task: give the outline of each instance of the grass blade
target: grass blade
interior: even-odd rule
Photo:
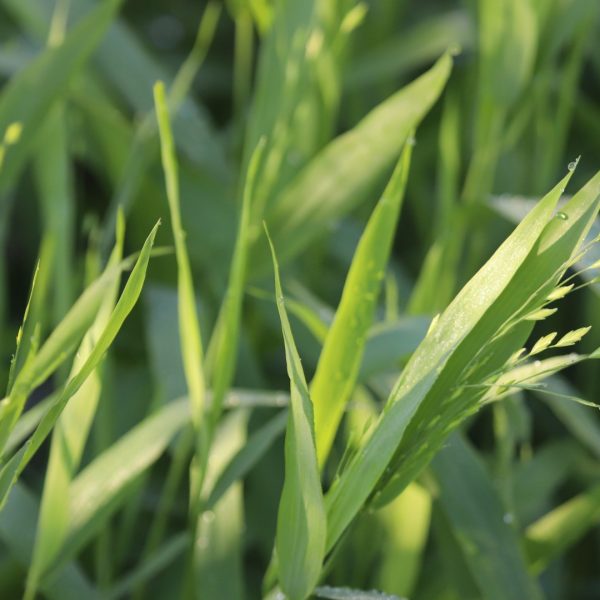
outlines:
[[[409,136],[441,94],[451,71],[452,60],[449,54],[444,54],[429,71],[374,109],[356,127],[332,141],[282,190],[278,202],[267,215],[267,221],[274,234],[274,242],[283,249],[280,260],[290,259],[311,243],[317,235],[323,232],[331,221],[347,213],[363,198],[366,190],[386,172]],[[252,260],[255,274],[265,269],[269,261],[260,255]],[[377,152],[371,151],[376,146]]]
[[[81,341],[82,337],[92,324],[101,305],[104,295],[111,284],[118,276],[127,263],[126,260],[119,265],[107,270],[83,292],[65,317],[52,332],[36,354],[14,379],[14,384],[8,397],[0,401],[0,450],[4,447],[11,430],[22,411],[25,402],[30,393],[58,368],[70,355]]]
[[[259,142],[251,158],[243,188],[243,194],[241,212],[226,292],[211,339],[209,352],[210,356],[209,368],[212,380],[213,403],[212,408],[212,419],[215,423],[221,411],[225,396],[232,383],[235,371],[244,287],[247,275],[250,217],[258,170],[261,163],[266,142],[263,137]]]
[[[404,196],[412,149],[411,144],[406,144],[395,170],[361,237],[346,280],[342,297],[324,344],[310,389],[315,411],[315,430],[318,460],[322,468],[325,463],[346,405],[355,387],[363,354],[367,332],[371,326],[384,272],[387,264]]]
[[[36,540],[32,562],[28,575],[28,580],[25,598],[34,598],[39,577],[53,560],[63,543],[68,527],[69,517],[68,506],[63,499],[68,492],[71,481],[79,465],[97,407],[102,387],[102,378],[100,372],[101,362],[70,400],[57,421],[52,433],[52,441],[42,496]],[[119,279],[117,278],[107,292],[94,324],[85,336],[74,363],[72,374],[74,376],[91,354],[94,343],[102,333],[114,308],[118,293]],[[118,220],[116,244],[107,267],[111,268],[119,264],[122,258],[124,238],[124,222],[122,214]]]
[[[482,599],[497,600],[512,598],[532,599],[542,597],[540,590],[528,574],[525,559],[520,548],[518,535],[511,525],[506,522],[506,515],[499,496],[483,465],[471,447],[459,436],[455,435],[433,461],[432,466],[439,488],[439,503],[446,515],[472,574],[479,587]]]
[[[304,600],[312,591],[318,581],[325,551],[326,520],[316,452],[312,405],[299,356],[296,349],[284,302],[275,250],[269,237],[274,267],[277,302],[285,344],[287,368],[290,381],[290,410],[285,442],[285,479],[280,501],[277,525],[276,548],[280,585],[290,600]]]
[[[266,452],[285,429],[288,418],[287,411],[282,411],[251,435],[243,447],[238,453],[234,455],[218,477],[213,486],[206,502],[206,506],[208,510],[215,506],[234,482],[245,479],[244,477]]]
[[[541,201],[457,296],[413,355],[392,393],[385,410],[370,437],[343,474],[333,485],[326,498],[328,517],[328,549],[333,545],[374,489],[396,451],[408,427],[426,397],[432,402],[422,423],[427,423],[440,412],[440,397],[447,397],[449,391],[446,385],[455,386],[458,374],[470,363],[489,337],[529,299],[531,294],[568,261],[597,208],[597,192],[600,176],[591,181],[578,195],[573,222],[552,219],[552,213],[570,174]],[[389,499],[396,496],[433,454],[417,453],[423,433],[415,423],[414,433],[404,447],[420,456],[410,467],[407,463],[398,473],[397,486],[390,494]],[[554,252],[543,253],[542,249],[551,239],[557,243]],[[496,351],[493,360],[508,360]],[[526,274],[520,266],[531,262]],[[537,281],[529,275],[532,269],[536,270]],[[447,415],[455,425],[458,417]],[[439,440],[440,446],[445,436],[441,434]],[[528,280],[531,289],[522,284]],[[528,329],[517,335],[527,335]],[[514,344],[523,345],[520,338]],[[543,231],[544,246],[540,240]],[[489,310],[494,305],[498,310]]]
[[[46,50],[7,85],[0,97],[0,132],[4,132],[11,123],[18,122],[24,126],[19,141],[5,157],[0,185],[0,198],[12,186],[26,159],[42,120],[55,101],[63,95],[68,86],[68,82],[90,55],[101,39],[123,0],[108,0],[103,2],[67,35],[62,45]]]
[[[543,571],[548,565],[550,561],[563,552],[580,538],[588,529],[600,522],[600,486],[596,485],[585,492],[573,498],[552,511],[528,527],[526,531],[526,549],[531,568],[535,574]]]
[[[30,565],[35,541],[35,523],[37,522],[38,508],[34,494],[17,482],[11,495],[0,514],[0,537],[10,553],[25,569]],[[50,581],[43,583],[41,588],[45,596],[52,600],[80,600],[84,598],[92,600],[100,600],[100,595],[88,580],[78,566],[72,563],[67,563],[62,571]]]
[[[69,512],[70,518],[68,534],[55,562],[46,574],[49,580],[62,569],[64,563],[77,553],[105,523],[108,518],[124,500],[131,484],[135,482],[140,475],[157,460],[177,433],[190,421],[189,407],[184,399],[169,404],[144,420],[91,462],[72,482],[69,495]],[[122,460],[124,456],[128,457],[127,461]]]
[[[78,371],[67,383],[62,393],[57,400],[47,411],[33,435],[20,451],[16,454],[5,464],[0,472],[0,501],[3,503],[19,475],[50,433],[68,402],[71,398],[81,387],[100,362],[134,306],[141,292],[146,273],[152,247],[158,226],[158,223],[149,235],[124,289],[104,329],[95,344],[87,359]]]
[[[182,226],[179,195],[178,169],[164,85],[161,81],[154,85],[154,95],[161,142],[162,161],[165,174],[168,201],[175,245],[178,274],[178,308],[181,351],[185,375],[189,393],[193,423],[199,433],[204,414],[205,396],[205,386],[203,368],[203,355],[201,337],[196,308],[195,296],[190,263],[185,242],[185,233]]]

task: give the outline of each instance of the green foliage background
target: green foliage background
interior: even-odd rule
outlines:
[[[600,3],[590,0],[232,0],[225,2],[90,0],[0,0],[0,336],[2,401],[0,405],[0,597],[97,598],[375,598],[373,589],[414,600],[600,598],[600,443],[598,358],[600,145]]]

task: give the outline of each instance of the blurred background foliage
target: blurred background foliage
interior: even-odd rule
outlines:
[[[261,223],[266,217],[284,262],[286,293],[327,322],[336,306],[358,238],[406,137],[389,118],[372,129],[353,167],[337,173],[335,161],[323,172],[331,178],[317,194],[303,168],[337,136],[356,127],[367,114],[423,72],[449,47],[454,55],[454,69],[444,93],[417,129],[408,187],[378,316],[381,323],[401,323],[403,339],[390,339],[373,361],[386,372],[396,373],[433,318],[486,259],[535,201],[556,183],[579,154],[582,158],[571,185],[575,191],[597,169],[600,141],[600,3],[590,0],[399,0],[286,2],[281,19],[270,0],[233,0],[207,8],[204,2],[123,1],[118,16],[100,21],[60,59],[33,67],[48,47],[55,48],[98,2],[91,0],[0,0],[0,133],[21,113],[27,117],[17,151],[8,146],[0,184],[0,272],[1,352],[8,365],[38,258],[43,292],[37,314],[43,335],[54,327],[109,253],[118,204],[124,207],[127,225],[125,253],[137,251],[157,219],[169,222],[151,89],[158,78],[180,92],[172,118],[180,165],[183,222],[195,280],[202,332],[211,332],[224,292],[235,238],[243,174],[260,136],[267,134],[267,158],[261,168],[251,231],[252,245],[235,380],[236,389],[288,389],[277,314],[271,301],[272,275]],[[481,460],[497,495],[507,507],[507,519],[526,528],[550,510],[587,490],[594,490],[584,526],[572,525],[550,559],[536,567],[548,599],[600,597],[599,530],[600,424],[596,410],[541,401],[524,392],[473,418],[467,428],[470,444],[459,450],[465,462]],[[433,500],[416,484],[383,511],[362,516],[332,565],[328,581],[365,589],[373,587],[419,599],[503,597],[484,592],[461,528],[460,501],[449,494]],[[187,393],[178,348],[175,257],[154,257],[141,298],[107,358],[100,407],[82,464],[162,405]],[[270,556],[283,471],[281,439],[245,477],[243,523],[237,567],[228,558],[211,562],[213,586],[243,568],[248,598],[257,597]],[[138,481],[108,527],[114,554],[90,549],[80,554],[86,573],[106,589],[135,566],[169,463],[163,456],[142,483]],[[568,299],[564,310],[544,323],[542,332],[600,325],[598,284]],[[599,397],[600,383],[595,362],[575,366],[558,383],[593,401]],[[1,526],[0,590],[19,590],[25,566],[11,552],[7,525]],[[320,345],[303,318],[292,321],[307,375],[314,372]],[[165,566],[148,597],[166,598],[180,575],[175,561]],[[46,458],[43,451],[25,472],[24,483],[39,496]],[[177,532],[185,521],[185,485],[182,481],[169,523],[170,532]],[[32,70],[17,101],[8,98],[9,84],[27,69]],[[253,410],[248,422],[248,436],[265,423],[272,409]],[[170,226],[161,227],[157,245],[171,246]],[[54,390],[55,380],[35,392],[32,403]],[[234,587],[211,597],[238,598]],[[587,349],[597,346],[598,332],[592,329]],[[432,471],[448,472],[441,455]],[[364,391],[377,402],[377,390]],[[437,481],[443,490],[453,481]]]

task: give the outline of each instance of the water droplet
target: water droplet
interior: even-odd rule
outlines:
[[[577,168],[579,161],[581,157],[579,155],[575,160],[570,162],[568,165],[568,169],[571,173],[572,172]]]
[[[565,221],[569,218],[567,214],[561,211],[559,211],[556,215],[557,218],[562,220]]]
[[[509,513],[505,513],[507,514],[504,514],[503,519],[504,523],[509,524],[510,524],[514,521],[514,517],[513,514]]]
[[[406,143],[410,146],[415,146],[416,144],[416,140],[414,136],[409,136],[406,141]]]
[[[202,521],[207,524],[211,523],[215,520],[215,516],[214,512],[210,511],[208,511],[202,514]]]

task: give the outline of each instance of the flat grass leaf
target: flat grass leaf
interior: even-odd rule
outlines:
[[[38,402],[35,406],[23,412],[19,419],[15,424],[11,432],[4,449],[6,456],[10,455],[28,438],[39,423],[51,404],[56,400],[56,393]]]
[[[427,317],[417,316],[401,317],[397,320],[386,323],[377,323],[370,330],[367,337],[359,375],[360,380],[364,381],[377,372],[397,369],[398,365],[413,352],[424,338],[432,321]]]
[[[375,513],[377,520],[382,523],[386,533],[383,543],[383,551],[377,575],[377,587],[401,595],[412,596],[420,574],[426,546],[429,537],[432,505],[432,495],[423,487],[413,482],[394,501]],[[402,569],[398,569],[398,565],[402,565]]]
[[[285,430],[288,419],[287,411],[283,411],[271,419],[249,437],[246,443],[231,459],[225,467],[214,484],[206,502],[207,511],[211,509],[225,493],[233,483],[239,480],[243,480],[245,476],[267,451]]]
[[[339,101],[337,53],[331,44],[335,41],[338,49],[342,43],[342,35],[333,40],[341,12],[317,0],[298,1],[282,0],[273,6],[273,23],[260,47],[253,101],[247,118],[242,171],[248,165],[252,154],[261,137],[266,137],[265,159],[258,177],[257,200],[252,209],[252,232],[260,237],[260,224],[270,203],[277,200],[277,192],[315,153],[329,139]]]
[[[439,504],[446,515],[473,577],[477,583],[482,598],[492,600],[503,600],[507,598],[533,599],[542,597],[537,585],[529,576],[517,533],[507,521],[501,499],[483,465],[472,448],[456,434],[432,462],[433,473],[439,486]]]
[[[179,191],[178,166],[170,121],[164,85],[160,81],[154,85],[154,96],[160,135],[163,167],[165,174],[167,194],[176,252],[178,280],[178,311],[180,344],[185,376],[188,388],[193,421],[198,432],[203,419],[205,404],[205,389],[202,342],[196,307],[196,303],[191,268],[185,241],[185,233],[182,226]]]
[[[310,390],[314,406],[316,444],[319,463],[322,468],[328,455],[344,410],[356,384],[368,331],[372,323],[384,273],[386,268],[404,196],[411,156],[412,145],[406,144],[397,166],[360,239],[345,282],[341,300],[327,334]]]
[[[39,261],[33,276],[28,301],[25,310],[22,323],[17,334],[15,354],[12,359],[8,377],[7,394],[10,394],[15,378],[24,362],[30,357],[34,338],[33,335],[35,325],[31,322],[30,315],[36,288],[36,283],[39,271]]]
[[[316,452],[312,404],[299,356],[296,349],[284,302],[275,250],[269,237],[273,259],[277,304],[284,338],[291,396],[289,417],[285,441],[285,479],[281,495],[277,523],[276,548],[280,585],[290,600],[304,600],[313,590],[319,577],[325,552],[326,520]]]
[[[596,485],[554,509],[528,527],[525,533],[526,539],[526,550],[532,571],[536,573],[543,571],[554,558],[558,556],[578,540],[592,527],[600,523],[600,486]]]
[[[38,507],[35,495],[22,485],[17,482],[10,497],[0,513],[0,538],[8,551],[25,570],[31,563],[35,540],[35,526],[38,515]],[[44,596],[52,600],[80,600],[84,598],[92,600],[100,600],[101,595],[87,579],[79,567],[73,563],[67,563],[57,576],[41,586]]]
[[[170,403],[141,422],[91,462],[72,482],[69,494],[69,527],[68,534],[55,563],[47,574],[49,580],[62,569],[63,563],[79,551],[103,526],[112,513],[118,508],[131,484],[160,457],[176,434],[190,421],[190,412],[186,399]]]
[[[0,183],[0,196],[13,185],[28,155],[29,150],[42,120],[55,101],[63,95],[72,76],[84,63],[101,39],[122,1],[123,0],[107,0],[102,3],[68,34],[60,46],[46,49],[9,83],[0,96],[0,133],[13,123],[18,121],[23,127],[19,140],[5,156]]]
[[[33,559],[28,575],[26,597],[34,597],[39,576],[51,562],[64,541],[69,521],[68,505],[64,501],[72,479],[79,466],[100,396],[102,381],[99,364],[71,398],[58,419],[52,432],[52,441],[40,507],[40,513]],[[106,292],[104,299],[94,323],[84,338],[73,365],[72,374],[74,376],[91,354],[93,346],[106,326],[118,296],[119,277]],[[106,268],[113,268],[121,262],[122,258],[124,238],[124,218],[119,215],[115,247]]]
[[[518,196],[495,196],[490,199],[490,206],[499,214],[509,221],[514,223],[518,223],[531,207],[535,205],[535,200],[530,198]],[[578,257],[574,264],[574,267],[582,278],[587,282],[594,283],[596,275],[594,268],[594,264],[598,259],[598,244],[593,244],[586,253]],[[548,297],[549,300],[560,299],[570,292],[574,285],[559,287],[551,292]],[[600,224],[594,223],[591,228],[588,240],[597,238],[600,233]],[[591,288],[597,295],[600,289],[597,285],[592,285]],[[553,297],[556,292],[557,296]]]
[[[381,501],[390,498],[418,473],[434,453],[431,444],[427,451],[418,453],[419,443],[436,414],[442,416],[435,426],[436,434],[429,431],[429,435],[437,439],[440,446],[448,432],[473,411],[477,410],[480,397],[477,393],[470,394],[466,388],[460,394],[455,385],[460,372],[468,384],[469,380],[482,381],[503,366],[515,349],[522,346],[531,332],[532,325],[521,316],[529,313],[533,307],[543,305],[550,287],[562,277],[586,236],[597,214],[600,201],[600,174],[596,174],[564,207],[564,218],[552,217],[506,287],[449,359],[398,447],[398,457],[403,456],[396,464],[387,495],[382,492]],[[452,309],[459,307],[465,292],[495,262],[494,258],[506,247],[504,243],[501,248],[463,290],[440,319],[440,323],[412,357],[415,361],[420,349],[428,348],[428,343],[443,343],[440,335],[443,318],[454,315]],[[482,306],[479,302],[484,291],[494,287],[489,285],[477,291],[473,304],[465,304],[471,308],[468,321],[475,316],[473,309]],[[560,186],[541,202],[547,208],[556,202],[556,198],[547,202],[555,193],[561,191]],[[411,372],[410,363],[398,383],[396,391],[400,396],[405,376]],[[456,321],[446,323],[454,333],[460,321],[460,316]],[[528,216],[507,241],[509,246],[511,239],[529,219]],[[394,401],[396,394],[392,393],[387,413]],[[423,354],[424,364],[427,373],[428,356]],[[446,396],[453,390],[456,394],[454,398]],[[498,334],[508,321],[508,327]]]
[[[9,396],[0,402],[0,449],[3,448],[14,424],[20,415],[27,397],[35,387],[39,385],[61,364],[71,355],[93,322],[100,307],[107,290],[129,261],[123,261],[120,265],[108,269],[96,280],[85,289],[64,318],[54,329],[40,348],[15,378]]]
[[[347,213],[360,202],[371,185],[383,175],[399,152],[403,144],[441,94],[451,70],[452,60],[449,54],[444,54],[429,71],[382,103],[372,111],[354,128],[331,142],[312,159],[281,193],[277,203],[267,215],[267,221],[274,234],[274,242],[283,249],[281,260],[288,259],[296,255],[311,243],[316,236],[325,231],[329,223]],[[266,257],[260,255],[251,261],[254,273],[265,270],[268,263]]]
[[[342,475],[333,485],[326,496],[328,519],[328,549],[331,549],[347,526],[371,494],[395,453],[408,425],[451,357],[505,290],[538,241],[552,216],[555,206],[570,175],[569,173],[528,215],[475,276],[470,280],[440,317],[436,325],[415,351],[390,397],[387,407],[369,438]],[[488,336],[493,334],[506,317],[499,314],[500,322],[487,325]],[[472,342],[477,349],[481,349],[482,337],[478,333],[477,340]],[[463,355],[463,360],[469,361],[474,349]],[[524,301],[522,297],[515,301],[516,308]],[[457,377],[454,373],[450,378],[454,386]],[[529,291],[523,295],[528,299]]]
[[[42,244],[51,245],[52,251],[51,276],[52,280],[50,317],[53,324],[59,323],[73,302],[73,268],[71,254],[74,250],[75,234],[75,219],[74,176],[69,148],[67,120],[63,103],[59,103],[47,117],[41,131],[34,162],[34,172],[39,192],[42,211],[44,232]]]
[[[576,440],[560,438],[555,441],[551,441],[539,447],[529,459],[521,461],[516,465],[513,474],[514,479],[515,521],[526,526],[530,524],[547,510],[561,486],[567,482],[582,459],[584,451]]]
[[[262,138],[252,154],[243,185],[242,204],[237,233],[226,292],[211,339],[209,351],[210,356],[209,369],[212,381],[211,387],[213,392],[212,416],[215,421],[220,413],[225,395],[232,384],[235,373],[244,289],[247,275],[248,263],[250,217],[258,170],[264,153],[266,141]]]
[[[523,88],[529,77],[534,64],[538,41],[537,21],[531,0],[509,0],[501,4],[490,0],[478,0],[479,36],[482,67],[481,93],[487,95],[500,105],[507,106],[513,102]]]
[[[344,79],[345,90],[354,90],[369,87],[390,76],[395,78],[422,66],[433,60],[450,47],[457,47],[467,52],[474,44],[474,29],[472,21],[465,10],[455,10],[440,14],[435,14],[430,17],[420,19],[418,23],[406,29],[396,36],[377,44],[372,48],[367,48],[356,58]]]
[[[157,223],[148,237],[143,247],[121,295],[103,330],[98,338],[89,355],[81,367],[69,380],[55,403],[51,405],[32,436],[24,446],[5,464],[0,472],[0,501],[4,502],[12,486],[22,471],[29,462],[51,432],[62,412],[70,399],[81,387],[103,358],[138,299],[143,285],[154,239],[159,224]]]
[[[244,600],[245,592],[242,570],[242,557],[244,522],[243,486],[241,481],[235,481],[229,486],[218,502],[209,509],[203,504],[204,511],[198,519],[194,556],[194,573],[197,590],[202,590],[198,597],[204,600],[231,598]],[[212,444],[204,484],[206,490],[215,485],[215,481],[234,457],[245,447],[248,416],[248,411],[242,409],[228,413],[220,422]]]
[[[109,591],[105,592],[105,600],[118,600],[125,597],[128,597],[138,589],[140,585],[150,580],[181,556],[189,548],[190,542],[190,535],[186,531],[175,535],[167,541],[146,560],[139,565],[112,586]]]

